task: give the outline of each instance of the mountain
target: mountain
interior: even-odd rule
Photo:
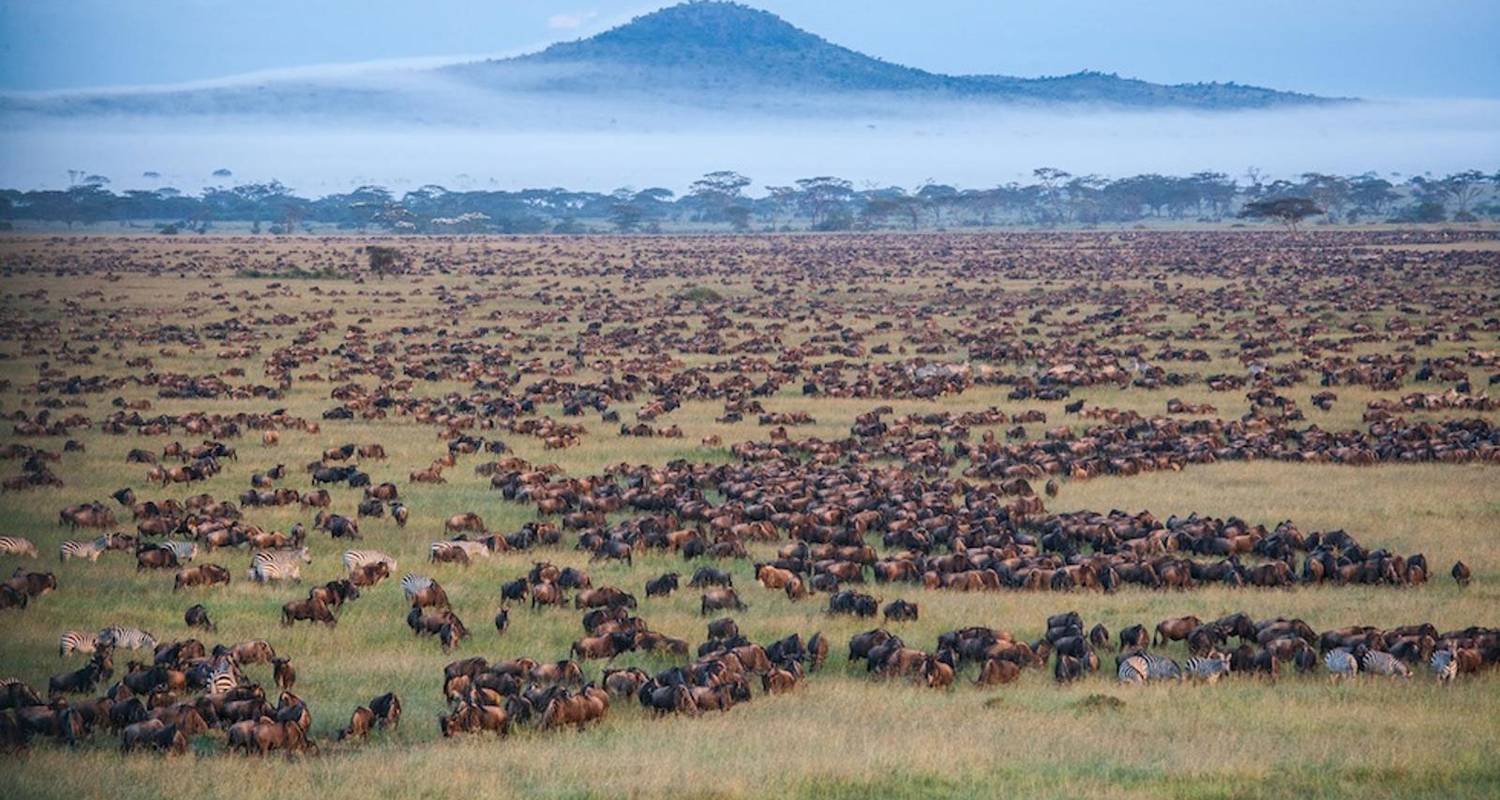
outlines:
[[[552,45],[539,53],[444,68],[450,73],[477,84],[555,92],[634,93],[742,91],[762,95],[791,92],[823,94],[896,93],[934,98],[1047,103],[1103,103],[1112,105],[1214,109],[1248,108],[1329,102],[1327,98],[1230,83],[1162,85],[1090,71],[1057,77],[1025,78],[995,75],[952,76],[895,64],[842,47],[794,26],[771,13],[730,2],[699,0],[662,9],[590,38]]]
[[[614,108],[640,110],[660,103],[683,109],[751,111],[787,116],[836,112],[834,108],[890,113],[892,99],[987,105],[1039,105],[1084,104],[1121,107],[1230,110],[1338,102],[1333,99],[1232,83],[1157,84],[1091,71],[1056,77],[1026,78],[997,75],[946,75],[892,63],[843,47],[794,26],[771,13],[730,2],[699,0],[661,9],[594,36],[513,58],[477,61],[423,70],[388,70],[335,78],[289,78],[228,82],[209,86],[0,96],[0,111],[62,117],[103,113],[152,116],[169,114],[236,115],[321,118],[346,116],[413,121],[477,121],[488,118],[523,120],[545,116],[559,102],[577,98],[594,104],[607,99]],[[613,111],[601,116],[614,122]]]

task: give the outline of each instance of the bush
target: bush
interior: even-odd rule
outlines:
[[[723,301],[723,296],[717,291],[707,287],[694,287],[676,295],[677,299],[691,302],[710,303],[716,303]]]

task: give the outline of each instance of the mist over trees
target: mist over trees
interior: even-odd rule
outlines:
[[[647,232],[680,231],[914,230],[1117,225],[1148,221],[1217,222],[1239,218],[1261,218],[1287,223],[1458,222],[1500,218],[1500,171],[1465,170],[1443,177],[1415,176],[1396,182],[1372,172],[1352,177],[1310,172],[1293,179],[1268,180],[1254,168],[1239,178],[1215,171],[1179,176],[1148,174],[1111,179],[1046,166],[1033,171],[1031,180],[986,188],[963,188],[930,182],[914,187],[867,185],[859,188],[849,179],[823,174],[751,193],[753,178],[726,169],[705,174],[680,196],[665,187],[622,188],[606,193],[550,188],[509,191],[454,191],[438,185],[423,186],[398,196],[383,186],[369,185],[317,198],[302,197],[278,181],[209,188],[194,196],[172,189],[110,191],[108,177],[80,170],[70,173],[71,187],[63,190],[0,190],[0,225],[87,227],[107,222],[152,227],[164,233],[205,232],[217,226],[249,227],[253,233],[284,234],[315,230],[376,231],[412,234]]]

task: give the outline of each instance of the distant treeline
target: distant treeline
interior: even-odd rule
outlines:
[[[195,196],[169,188],[112,192],[107,177],[89,174],[67,190],[0,190],[0,225],[13,229],[16,223],[86,226],[107,223],[146,224],[164,233],[209,231],[216,225],[249,225],[253,231],[279,234],[331,227],[351,231],[383,230],[398,233],[524,233],[653,232],[665,230],[890,230],[1119,224],[1149,219],[1218,222],[1283,198],[1301,200],[1315,223],[1475,221],[1500,218],[1500,174],[1471,170],[1442,177],[1418,176],[1395,182],[1371,172],[1353,177],[1308,172],[1295,180],[1263,180],[1253,169],[1241,180],[1213,171],[1178,177],[1151,174],[1115,179],[1074,175],[1056,168],[1039,168],[1031,181],[975,190],[928,182],[918,187],[857,188],[850,180],[830,176],[812,177],[784,186],[767,186],[759,196],[747,193],[752,179],[730,170],[706,174],[681,196],[666,188],[620,189],[610,193],[573,191],[559,188],[512,191],[454,191],[433,184],[399,195],[376,185],[314,199],[301,197],[277,181],[207,189]]]

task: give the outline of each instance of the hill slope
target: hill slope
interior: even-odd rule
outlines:
[[[206,87],[0,96],[0,111],[66,116],[102,113],[135,114],[266,114],[317,117],[354,116],[409,120],[474,119],[495,114],[521,116],[507,101],[526,100],[545,102],[606,97],[632,103],[664,103],[689,109],[751,109],[786,114],[815,112],[819,104],[842,99],[860,103],[898,93],[902,100],[998,104],[1095,104],[1121,107],[1226,110],[1335,102],[1327,98],[1230,83],[1156,84],[1093,71],[1057,77],[1025,78],[995,75],[950,76],[892,63],[839,46],[768,13],[735,3],[704,0],[661,9],[586,39],[555,44],[541,51],[513,58],[472,62],[426,70],[382,73],[323,80],[291,79],[238,82]]]

